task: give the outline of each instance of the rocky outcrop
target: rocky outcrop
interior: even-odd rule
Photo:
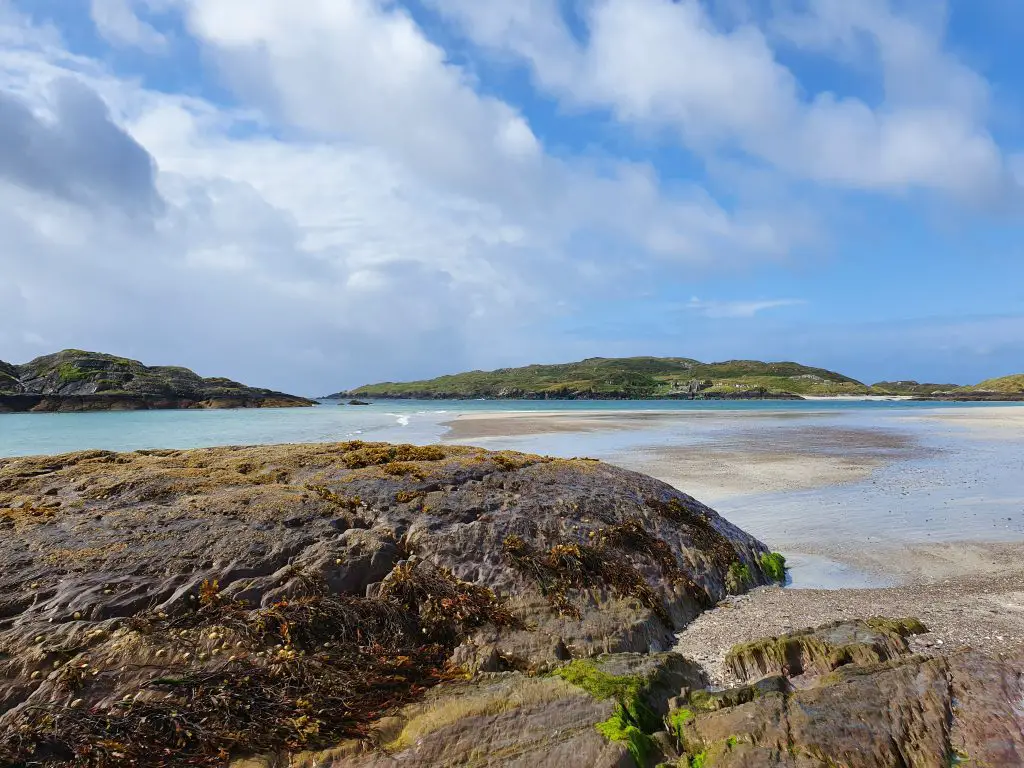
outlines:
[[[849,766],[1024,765],[1024,717],[1021,713],[1023,658],[991,658],[972,652],[930,657],[912,654],[906,638],[924,628],[912,620],[875,619],[838,623],[736,646],[727,658],[742,687],[712,690],[700,666],[668,650],[676,630],[726,595],[779,577],[782,560],[699,502],[651,478],[586,459],[567,460],[454,446],[410,446],[355,442],[340,444],[74,454],[0,460],[0,734],[0,764],[35,765],[395,768],[476,765],[534,768],[661,766]]]
[[[677,744],[683,753],[677,765],[728,768],[752,766],[807,768],[841,765],[856,768],[911,766],[942,768],[953,765],[1016,766],[1024,764],[1024,715],[1021,710],[1023,658],[994,658],[966,650],[942,658],[911,654],[904,640],[905,633],[924,629],[910,621],[875,620],[834,624],[809,631],[737,647],[730,654],[735,672],[758,675],[765,670],[786,669],[786,675],[775,675],[731,691],[694,693],[668,717],[675,725]],[[791,650],[806,663],[781,662],[768,648]]]
[[[0,462],[0,693],[0,721],[7,757],[86,764],[165,764],[174,760],[213,765],[245,752],[296,752],[356,738],[365,745],[375,722],[453,676],[453,670],[534,675],[602,653],[659,653],[672,646],[674,630],[733,590],[765,583],[765,547],[704,506],[657,480],[589,460],[564,460],[459,447],[419,447],[358,443],[117,453],[98,451]],[[591,715],[606,717],[608,702],[562,713],[582,741],[565,749],[623,756],[594,730]],[[495,755],[507,747],[495,736]]]
[[[805,630],[734,646],[726,656],[726,664],[737,678],[742,680],[780,674],[791,676],[810,674],[826,674],[846,664],[868,664],[884,662],[910,652],[905,638],[912,634],[922,634],[927,630],[915,619],[896,620],[875,618],[858,622],[839,622],[812,630]]]
[[[313,406],[313,401],[269,390],[252,388],[224,378],[204,378],[187,369],[178,367],[147,367],[136,361],[109,355],[72,350],[67,350],[18,366],[0,362],[0,413],[19,412],[54,412],[104,410],[141,410],[163,408],[217,408]]]

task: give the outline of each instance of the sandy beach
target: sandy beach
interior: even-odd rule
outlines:
[[[727,497],[818,488],[863,480],[896,451],[909,455],[922,450],[897,431],[872,429],[827,429],[808,427],[782,430],[772,429],[772,425],[803,422],[802,414],[787,412],[764,412],[753,417],[759,426],[695,448],[670,445],[643,446],[604,457],[619,465],[657,477],[708,503]],[[457,442],[489,444],[509,439],[558,434],[591,434],[599,432],[625,432],[692,423],[730,422],[741,427],[744,416],[724,415],[720,412],[624,411],[487,412],[462,415],[446,424],[449,430],[444,439]]]
[[[733,599],[704,614],[681,634],[679,650],[700,660],[715,679],[726,682],[721,660],[730,646],[741,640],[863,615],[918,616],[932,632],[916,641],[916,650],[923,652],[970,646],[1004,651],[1024,647],[1024,494],[1017,479],[1024,475],[1024,407],[925,408],[837,418],[812,413],[711,411],[659,412],[599,411],[465,414],[449,423],[448,440],[514,448],[574,450],[657,477],[703,501],[789,557],[796,584],[785,589],[767,588]]]

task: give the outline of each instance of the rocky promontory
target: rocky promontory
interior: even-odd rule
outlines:
[[[696,500],[652,478],[587,459],[559,459],[454,446],[413,446],[354,442],[339,444],[73,454],[0,461],[0,764],[130,766],[194,765],[375,767],[480,765],[529,766],[949,765],[962,748],[986,759],[1015,750],[1017,664],[975,656],[926,660],[910,655],[904,638],[919,628],[913,621],[875,621],[742,646],[733,657],[742,688],[712,691],[702,667],[672,651],[676,632],[729,595],[785,578],[782,558]]]
[[[66,412],[108,410],[136,410],[194,408],[290,407],[316,405],[311,400],[266,389],[252,388],[226,378],[204,378],[186,368],[169,366],[146,366],[137,361],[105,354],[73,350],[64,350],[21,365],[0,362],[0,413],[23,412]]]

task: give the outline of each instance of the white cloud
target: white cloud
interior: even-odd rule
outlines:
[[[724,301],[720,300],[702,300],[694,296],[685,306],[689,310],[698,312],[706,317],[718,319],[729,318],[751,318],[762,311],[779,308],[803,305],[808,303],[804,300],[796,299],[753,300]]]
[[[216,13],[240,9],[225,2],[204,4],[193,24],[221,30],[209,53],[226,53],[229,72],[235,56],[266,55],[269,90],[249,95],[260,109],[227,109],[195,98],[151,91],[109,73],[95,60],[70,55],[51,33],[14,18],[1,31],[12,44],[0,50],[0,84],[6,103],[46,142],[35,142],[36,155],[0,148],[0,221],[7,245],[0,257],[5,284],[29,306],[8,321],[3,356],[22,361],[52,346],[91,346],[158,362],[177,362],[263,384],[312,392],[377,379],[508,360],[502,350],[535,348],[538,329],[577,302],[620,289],[656,263],[734,265],[785,254],[804,230],[789,230],[786,214],[748,209],[730,214],[698,187],[665,190],[650,166],[598,159],[562,160],[547,154],[517,111],[501,101],[478,95],[466,74],[452,67],[403,13],[367,3],[311,5],[308,21],[290,24],[269,5],[246,4],[237,28],[221,27]],[[337,39],[347,39],[377,58],[371,71],[335,52]],[[287,140],[270,137],[263,128],[277,120],[300,132]],[[56,95],[70,87],[82,109],[67,109]],[[316,94],[304,92],[303,77],[319,84]]]
[[[166,37],[140,18],[136,13],[131,0],[91,0],[90,11],[92,20],[101,36],[113,45],[121,47],[135,47],[151,53],[160,53],[166,50],[168,42]]]
[[[733,270],[786,256],[818,237],[812,215],[777,193],[752,195],[746,185],[727,206],[697,184],[667,183],[646,163],[548,150],[519,109],[485,91],[394,2],[307,0],[300,13],[270,0],[161,0],[161,10],[180,10],[204,60],[234,89],[240,107],[149,89],[63,47],[58,35],[6,12],[0,0],[0,106],[18,119],[2,121],[0,149],[0,298],[18,306],[0,332],[4,357],[19,361],[60,346],[87,346],[311,394],[361,382],[556,357],[573,342],[548,333],[553,321],[584,305],[706,270]],[[922,146],[914,137],[935,109],[960,109],[962,102],[906,104],[888,116],[853,101],[822,106],[803,98],[791,74],[775,62],[768,35],[751,27],[724,35],[686,2],[600,0],[591,4],[591,37],[586,48],[569,33],[554,4],[542,0],[477,4],[487,37],[506,53],[528,56],[549,88],[581,106],[601,105],[636,123],[673,126],[696,146],[739,145],[794,172],[848,177],[840,183],[895,188],[917,183],[960,190],[966,179],[987,184],[986,165],[1000,162],[980,139],[974,154],[961,150],[978,123],[967,118]],[[747,317],[794,300],[697,303],[687,308],[714,317]],[[665,31],[706,54],[708,67],[683,69]],[[644,68],[646,49],[670,71]],[[78,94],[72,104],[59,95],[65,86]],[[35,136],[29,153],[14,139]],[[818,165],[795,153],[802,145]]]
[[[840,187],[901,192],[918,186],[972,199],[992,200],[1009,191],[1011,181],[1000,149],[983,125],[988,92],[983,79],[941,50],[941,33],[913,19],[896,15],[883,0],[812,0],[806,13],[786,12],[770,26],[773,37],[832,55],[857,48],[866,37],[882,59],[887,101],[877,106],[825,91],[806,95],[793,73],[779,62],[768,35],[751,21],[729,30],[720,29],[699,0],[595,0],[584,5],[585,43],[570,34],[557,0],[531,0],[527,4],[481,3],[470,0],[430,0],[440,12],[457,21],[476,43],[500,54],[518,56],[529,64],[538,83],[561,99],[584,108],[607,108],[623,123],[670,127],[692,148],[704,153],[737,149],[794,176]]]

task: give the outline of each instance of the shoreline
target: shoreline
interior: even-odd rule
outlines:
[[[625,468],[651,475],[715,508],[730,521],[751,532],[794,560],[799,585],[847,587],[919,584],[957,576],[1001,573],[989,553],[1024,540],[1013,497],[1021,494],[1005,479],[1016,439],[1024,440],[1024,410],[996,404],[958,409],[941,408],[865,414],[852,419],[822,411],[574,411],[486,412],[464,414],[445,423],[449,428],[442,440],[538,452],[580,452]],[[1003,462],[993,476],[989,451]],[[980,487],[988,489],[988,496],[976,496]]]

